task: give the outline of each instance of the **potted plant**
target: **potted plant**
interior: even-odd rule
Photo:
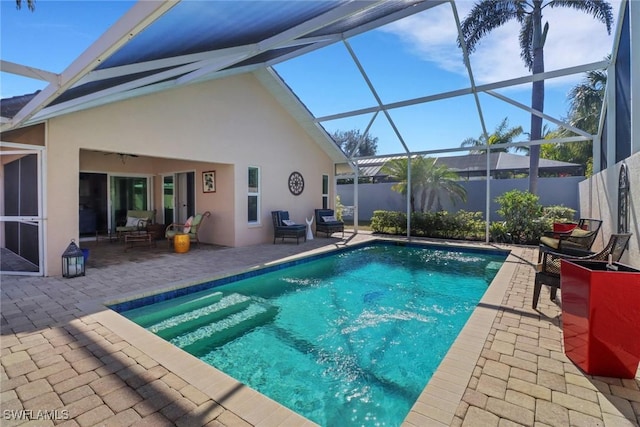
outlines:
[[[634,378],[640,361],[640,291],[640,271],[624,264],[601,261],[590,261],[562,259],[561,265],[562,315],[565,354],[575,363],[588,374],[624,378]]]

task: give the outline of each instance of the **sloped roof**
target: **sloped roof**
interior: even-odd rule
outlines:
[[[28,94],[2,99],[0,103],[0,115],[5,118],[12,118],[37,95],[40,91],[37,91],[31,94]]]

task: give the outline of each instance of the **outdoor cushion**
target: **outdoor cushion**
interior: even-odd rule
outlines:
[[[586,235],[590,233],[590,231],[581,229],[580,228],[576,228],[571,231],[571,236],[576,237],[581,237]]]
[[[337,218],[336,220],[335,216],[322,216],[322,217],[323,222],[337,222]]]
[[[185,223],[183,228],[183,232],[188,234],[191,229],[192,223],[194,219],[193,216],[190,216]]]
[[[559,243],[559,239],[557,239],[550,237],[544,236],[540,238],[540,243],[544,244],[546,246],[550,247],[554,249],[558,249]]]
[[[168,226],[165,231],[165,236],[170,244],[176,234],[188,234],[191,242],[199,243],[199,239],[198,235],[200,230],[200,226],[204,219],[211,216],[211,212],[207,211],[206,212],[189,217],[184,224],[178,223],[173,223]]]
[[[116,231],[120,237],[124,233],[140,230],[146,228],[147,223],[152,223],[155,215],[155,211],[151,210],[128,210],[126,220],[123,225],[116,225]]]
[[[283,219],[282,222],[284,225],[289,226],[296,225],[295,221],[291,220]]]

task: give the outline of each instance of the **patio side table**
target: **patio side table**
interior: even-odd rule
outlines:
[[[183,233],[179,234],[176,234],[173,239],[174,247],[174,251],[177,253],[187,253],[190,248],[190,238],[189,234]]]

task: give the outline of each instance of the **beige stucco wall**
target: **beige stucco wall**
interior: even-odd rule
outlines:
[[[210,210],[212,214],[211,224],[207,225],[206,242],[240,247],[272,240],[273,233],[270,211],[277,209],[289,210],[293,219],[301,223],[313,214],[313,209],[321,206],[322,174],[333,176],[333,162],[252,75],[242,75],[197,84],[116,103],[51,119],[48,126],[46,180],[47,184],[46,275],[59,274],[60,255],[71,238],[78,238],[78,201],[79,171],[96,172],[101,171],[122,172],[140,162],[134,173],[153,175],[155,208],[161,210],[161,177],[165,172],[196,171],[196,211]],[[258,166],[261,172],[260,224],[247,225],[247,170],[248,166]],[[294,169],[305,177],[305,191],[299,196],[294,196],[288,191],[287,178]],[[217,193],[202,193],[201,171],[216,170]],[[91,160],[90,150],[137,154],[139,158],[128,158],[123,166],[118,156],[105,156],[100,152]]]
[[[594,251],[601,247],[608,241],[611,234],[617,232],[618,222],[617,218],[618,206],[618,183],[620,164],[616,164],[586,180],[579,184],[580,198],[580,216],[602,219],[603,223],[601,231],[598,236],[598,240],[594,244]],[[621,261],[640,269],[640,152],[636,154],[625,160],[629,170],[630,186],[630,230],[633,234],[629,247]]]

